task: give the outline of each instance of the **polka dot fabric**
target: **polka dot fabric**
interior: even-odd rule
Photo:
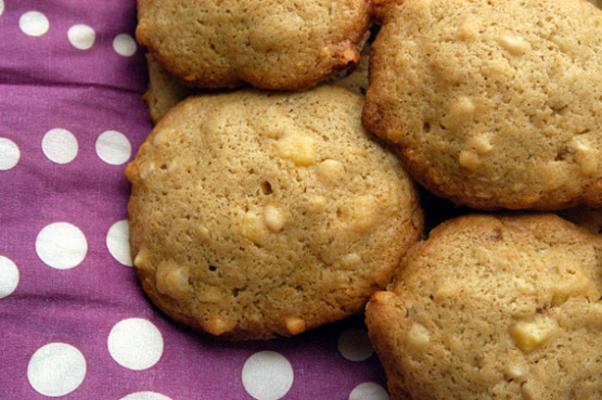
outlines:
[[[0,329],[2,333],[0,357],[0,397],[4,400],[40,399],[183,400],[198,398],[275,400],[279,399],[378,400],[389,399],[383,387],[384,377],[359,316],[294,338],[262,342],[230,343],[201,336],[173,324],[149,304],[137,286],[129,251],[126,207],[130,188],[124,176],[124,165],[132,159],[151,127],[141,96],[147,85],[142,50],[134,43],[135,1],[56,0],[52,1],[0,0],[0,209]]]

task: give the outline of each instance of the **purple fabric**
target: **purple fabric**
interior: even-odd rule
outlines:
[[[137,286],[133,270],[116,259],[107,247],[107,235],[114,223],[125,220],[129,186],[124,176],[125,161],[107,163],[97,152],[97,140],[104,131],[119,131],[131,146],[130,160],[152,127],[141,97],[147,82],[142,48],[129,57],[118,54],[112,46],[117,34],[135,35],[135,0],[0,0],[0,400],[34,400],[60,396],[66,399],[137,399],[164,399],[159,394],[173,400],[202,399],[233,399],[272,398],[347,400],[355,387],[366,382],[377,383],[360,387],[351,398],[381,400],[387,398],[378,385],[384,386],[384,377],[376,356],[361,343],[362,335],[348,328],[363,327],[360,316],[289,339],[241,343],[228,343],[195,334],[172,323],[148,303]],[[157,361],[138,369],[122,365],[109,350],[109,335],[117,323],[130,318],[144,319],[158,329],[163,346]],[[74,267],[61,269],[48,264],[48,249],[39,248],[44,227],[63,221],[79,229],[85,238],[85,258]],[[283,383],[276,370],[272,383],[269,371],[250,376],[251,390],[243,385],[243,365],[254,353],[272,350],[289,360],[294,378],[290,390],[273,391],[269,386]],[[46,133],[57,128],[69,131],[78,142],[75,159],[57,164],[42,146]],[[33,355],[50,342],[68,344],[80,351],[85,361],[82,382],[70,384],[63,374],[82,368],[70,356],[41,359]],[[80,51],[68,41],[68,29],[75,24],[86,24],[96,32],[92,48]],[[29,36],[20,27],[23,14],[34,10],[46,15],[50,28],[40,36]],[[132,348],[131,355],[116,338],[117,352],[130,361],[140,349]],[[64,236],[51,232],[60,242],[55,247],[77,252],[78,244],[62,243]],[[20,150],[15,166],[10,166],[15,146]],[[18,272],[18,284],[11,290],[10,282],[15,280],[15,267]],[[351,336],[351,344],[345,344],[343,331]],[[344,357],[345,349],[357,355]],[[259,391],[252,391],[254,381]]]

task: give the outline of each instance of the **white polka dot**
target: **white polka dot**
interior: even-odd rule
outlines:
[[[157,363],[162,355],[163,351],[163,339],[161,334],[157,327],[148,320],[139,318],[129,318],[116,323],[111,330],[107,342],[109,352],[114,360],[122,366],[134,370],[143,370],[151,367]]]
[[[123,33],[116,36],[113,41],[113,48],[119,55],[127,57],[134,55],[137,49],[136,41],[128,34]]]
[[[126,136],[119,132],[110,130],[102,133],[98,138],[95,145],[96,152],[101,159],[108,164],[117,165],[123,164],[129,160],[131,153],[131,146]]]
[[[128,220],[122,220],[113,224],[108,231],[106,238],[106,244],[111,255],[120,263],[127,266],[132,266],[129,243],[129,231]]]
[[[148,391],[141,391],[143,392],[138,392],[132,393],[126,396],[121,398],[120,400],[171,400],[170,398],[166,396],[159,393]]]
[[[19,271],[17,267],[12,260],[4,256],[0,256],[0,298],[4,298],[13,293],[17,286],[19,281]]]
[[[83,24],[77,24],[70,27],[68,31],[68,39],[71,44],[77,49],[81,50],[85,50],[90,49],[93,45],[95,41],[95,31],[90,26]]]
[[[389,397],[386,391],[381,385],[371,382],[366,382],[358,385],[353,389],[349,396],[348,400],[389,400]]]
[[[36,252],[42,261],[51,267],[58,269],[67,269],[72,268],[80,264],[85,258],[87,251],[87,241],[82,231],[77,227],[69,223],[63,222],[56,222],[46,226],[41,230],[36,239],[35,246]]]
[[[343,357],[351,361],[362,361],[368,359],[373,353],[373,349],[365,329],[348,328],[344,330],[339,336],[337,344],[339,351]]]
[[[20,152],[18,146],[14,142],[9,139],[0,137],[0,170],[8,170],[14,167],[18,162],[20,158]]]
[[[246,360],[242,370],[242,382],[245,389],[251,396],[258,400],[276,400],[282,398],[290,389],[293,383],[294,377],[292,366],[286,358],[277,352],[271,351],[262,351],[254,354]]]
[[[30,11],[25,13],[20,17],[19,22],[19,26],[22,31],[26,34],[30,36],[40,36],[44,34],[48,31],[49,27],[49,22],[47,18],[43,13],[36,11]]]
[[[74,135],[66,129],[56,128],[48,131],[44,136],[42,142],[42,149],[47,158],[56,163],[61,164],[65,164],[70,162],[77,156],[78,150],[78,143]]]
[[[4,11],[4,1],[2,0],[0,0],[0,15],[2,15]]]
[[[86,360],[80,351],[73,346],[65,343],[50,343],[38,349],[33,355],[29,361],[27,371],[27,375],[29,382],[34,389],[42,395],[54,397],[62,396],[75,390],[84,380],[86,373]]]

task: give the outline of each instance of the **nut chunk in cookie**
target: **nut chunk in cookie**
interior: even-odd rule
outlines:
[[[381,2],[374,11],[382,21],[382,27],[372,47],[371,74],[363,120],[368,129],[377,135],[397,145],[400,156],[409,173],[431,191],[456,203],[480,209],[558,209],[580,204],[600,207],[602,202],[602,13],[585,1],[565,0],[544,1],[540,0],[406,0],[402,2]]]
[[[366,318],[370,337],[385,369],[392,400],[411,399],[448,400],[493,400],[500,399],[535,400],[602,399],[602,239],[551,213],[513,216],[471,215],[448,221],[431,231],[429,238],[410,249],[390,291],[376,292],[367,305]]]
[[[189,85],[209,88],[234,87],[247,83],[263,89],[293,89],[308,88],[346,68],[357,64],[364,43],[369,35],[369,0],[363,0],[138,0],[138,25],[136,31],[137,41],[146,46],[159,63],[169,72]]]
[[[254,339],[293,335],[361,311],[370,295],[388,283],[407,248],[422,236],[423,218],[415,188],[395,158],[365,131],[360,120],[362,97],[337,86],[325,86],[306,92],[279,94],[248,91],[191,97],[179,104],[162,118],[126,169],[126,175],[133,185],[129,207],[132,259],[143,289],[154,303],[173,319],[215,335],[230,339]]]

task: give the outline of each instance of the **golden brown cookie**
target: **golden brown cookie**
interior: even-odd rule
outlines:
[[[147,105],[152,122],[155,124],[176,104],[192,94],[200,94],[202,90],[187,86],[177,80],[161,67],[151,55],[147,52],[146,57],[148,69],[148,88],[143,98]],[[368,87],[369,46],[367,46],[362,50],[358,65],[352,70],[346,71],[331,80],[333,84],[343,87],[353,92],[364,95]]]
[[[385,368],[391,399],[436,400],[557,400],[602,398],[602,244],[599,238],[552,214],[537,214],[518,216],[497,216],[472,215],[448,221],[431,232],[429,239],[414,246],[408,253],[402,268],[390,290],[377,292],[367,305],[366,317],[370,338]]]
[[[152,54],[165,69],[189,85],[211,88],[236,87],[246,83],[265,89],[293,89],[308,88],[348,67],[355,65],[359,60],[359,54],[369,34],[369,0],[321,0],[317,1],[297,0],[208,0],[138,0],[138,24],[136,35],[139,42],[147,47]]]
[[[387,284],[406,249],[422,235],[423,219],[415,188],[394,157],[377,143],[362,127],[360,117],[363,98],[337,86],[323,86],[307,92],[280,94],[243,91],[226,94],[190,97],[168,112],[151,133],[125,172],[133,187],[129,207],[132,256],[142,288],[156,305],[177,321],[229,339],[251,339],[290,336],[360,311],[371,294]]]
[[[585,1],[565,0],[407,0],[402,2],[379,2],[375,12],[382,21],[382,27],[372,47],[371,73],[363,119],[368,129],[398,146],[400,156],[412,176],[432,192],[458,203],[481,209],[558,209],[578,204],[602,206],[602,33],[602,14]]]
[[[146,57],[148,69],[148,88],[142,98],[146,102],[151,120],[155,124],[176,104],[190,95],[198,91],[181,83],[174,78],[157,63],[151,55],[147,52]]]

